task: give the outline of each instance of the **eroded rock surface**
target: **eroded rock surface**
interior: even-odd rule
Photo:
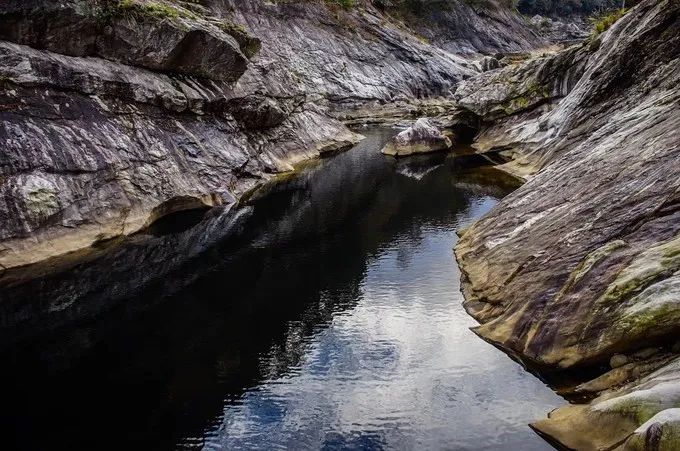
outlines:
[[[366,1],[346,10],[324,2],[268,2],[261,0],[218,1],[124,0],[11,0],[0,5],[0,143],[0,265],[7,268],[27,264],[140,229],[162,215],[181,209],[234,203],[243,193],[278,172],[291,170],[294,163],[355,144],[359,138],[335,118],[368,117],[385,103],[397,105],[392,115],[415,114],[414,100],[447,95],[463,80],[478,70],[472,62],[423,40],[417,33]],[[493,14],[508,20],[490,19],[484,10],[458,5],[478,26],[491,21],[509,34],[521,21],[516,14],[496,7]],[[473,46],[457,46],[458,54],[471,50],[502,51],[496,39]],[[511,48],[520,51],[541,41],[531,31]]]
[[[680,259],[680,62],[680,2],[669,0],[642,2],[597,39],[557,54],[483,74],[460,87],[456,93],[461,108],[477,117],[482,124],[476,145],[479,152],[499,151],[510,161],[502,167],[528,181],[466,232],[455,250],[464,274],[465,308],[482,324],[474,330],[483,338],[544,369],[564,369],[607,364],[613,356],[675,341],[680,325]],[[646,356],[646,362],[624,363],[621,358],[612,359],[616,369],[578,388],[583,392],[608,391],[590,404],[565,407],[552,413],[549,420],[537,423],[537,429],[562,445],[574,449],[651,449],[649,443],[666,443],[660,449],[674,449],[676,426],[662,412],[680,406],[676,394],[680,385],[676,362],[668,365],[668,357]],[[645,425],[657,413],[664,418]],[[655,374],[640,378],[659,367]]]
[[[679,422],[680,388],[680,360],[676,359],[661,369],[639,380],[618,389],[607,391],[587,405],[572,405],[558,409],[550,414],[548,419],[531,424],[538,432],[570,449],[585,450],[605,449],[625,451],[640,450],[659,450],[669,451],[678,449],[680,436]]]
[[[467,309],[483,323],[477,333],[542,365],[565,367],[608,360],[614,354],[671,336],[676,332],[678,251],[680,184],[680,93],[677,88],[680,77],[680,6],[676,1],[646,2],[634,9],[604,35],[596,51],[591,45],[529,63],[521,68],[508,68],[481,77],[510,81],[497,88],[473,92],[462,86],[461,105],[479,115],[485,121],[495,121],[479,135],[486,149],[505,148],[519,157],[505,168],[514,171],[526,161],[536,175],[466,233],[456,251],[466,275]],[[508,140],[494,141],[496,128],[505,127],[510,133]],[[567,61],[573,62],[571,70],[546,71]],[[518,76],[525,71],[533,75],[528,79]],[[517,96],[525,95],[526,101],[516,102]],[[563,75],[556,80],[543,75]]]
[[[452,53],[425,40],[404,23],[364,1],[349,9],[333,7],[331,1],[275,2],[260,0],[205,0],[200,2],[173,0],[11,0],[0,4],[0,332],[13,340],[26,339],[30,334],[96,317],[119,303],[127,294],[188,265],[200,272],[191,261],[230,231],[236,204],[278,173],[291,171],[296,163],[350,146],[362,138],[340,122],[386,121],[441,113],[450,107],[450,94],[461,81],[479,72],[475,64],[459,55],[476,49],[484,52],[523,51],[542,42],[531,32],[507,50],[495,39],[452,47]],[[134,233],[179,210],[213,208],[219,219],[207,221],[193,233],[154,239]],[[461,3],[460,8],[478,27],[494,21],[487,31],[511,33],[522,21],[514,12],[497,9],[493,20],[484,10]],[[63,284],[49,285],[64,272],[71,274]],[[116,275],[126,283],[109,283],[108,275]],[[147,264],[153,271],[138,271]]]

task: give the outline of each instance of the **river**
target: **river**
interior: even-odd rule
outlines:
[[[477,220],[517,185],[505,175],[468,157],[439,154],[397,160],[379,154],[380,147],[395,132],[388,129],[366,129],[367,139],[350,151],[303,165],[300,171],[255,193],[250,202],[235,213],[194,212],[166,219],[124,245],[67,272],[36,281],[19,293],[32,299],[69,293],[95,305],[115,296],[125,298],[118,307],[97,318],[20,343],[1,355],[3,410],[1,432],[9,448],[26,449],[176,448],[237,449],[390,449],[551,450],[527,425],[564,402],[543,382],[469,330],[476,322],[463,311],[458,269],[453,252],[458,230]],[[185,248],[200,242],[200,251],[193,255]],[[144,279],[145,289],[134,289],[136,280]]]

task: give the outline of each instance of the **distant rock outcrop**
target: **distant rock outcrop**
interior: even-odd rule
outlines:
[[[397,156],[405,156],[420,153],[424,153],[448,149],[453,145],[450,138],[444,135],[442,131],[426,118],[420,118],[412,126],[396,135],[389,143],[385,145],[381,151],[383,154]]]

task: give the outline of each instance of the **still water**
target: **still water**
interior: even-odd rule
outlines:
[[[122,300],[97,321],[82,322],[18,345],[2,354],[2,438],[10,448],[31,449],[390,449],[551,450],[526,425],[564,402],[532,374],[468,330],[476,323],[462,310],[458,270],[452,251],[457,239],[456,232],[489,210],[515,186],[500,173],[465,159],[442,154],[397,160],[379,154],[380,146],[395,132],[379,129],[365,132],[367,139],[351,151],[312,163],[298,174],[255,194],[250,204],[236,212],[198,212],[170,218],[124,244],[69,270],[16,288],[14,296],[75,296],[79,305],[99,306],[116,297]]]

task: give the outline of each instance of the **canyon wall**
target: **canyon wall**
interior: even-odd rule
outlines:
[[[294,163],[354,144],[361,138],[338,121],[361,107],[371,111],[382,104],[403,102],[408,113],[411,100],[445,95],[478,70],[474,64],[423,39],[402,22],[368,3],[345,9],[328,2],[266,2],[262,0],[188,2],[164,0],[71,0],[59,2],[11,0],[0,6],[0,114],[0,268],[9,268],[39,261],[121,235],[127,235],[174,211],[196,207],[234,204],[242,194],[278,172],[291,170]],[[519,27],[525,22],[505,11],[501,23],[468,6],[459,7],[478,24],[494,22],[491,32],[501,27]],[[533,32],[523,32],[526,37],[511,48],[515,49],[542,43]],[[484,50],[504,47],[494,40],[483,44]],[[467,43],[460,51],[471,52],[476,43]]]
[[[680,322],[680,61],[680,3],[673,0],[649,1],[632,9],[608,31],[586,43],[552,56],[482,75],[461,86],[455,95],[460,107],[482,123],[476,146],[479,152],[499,151],[509,161],[501,167],[528,180],[464,234],[455,251],[464,273],[465,308],[482,323],[475,330],[480,336],[543,370],[611,366],[612,371],[578,390],[603,394],[590,405],[561,409],[536,428],[571,449],[614,449],[657,413],[663,415],[663,424],[677,424],[675,411],[663,412],[680,405],[680,384],[674,359]],[[647,434],[663,433],[668,441],[678,426],[650,427],[650,423],[624,448],[636,450]]]

